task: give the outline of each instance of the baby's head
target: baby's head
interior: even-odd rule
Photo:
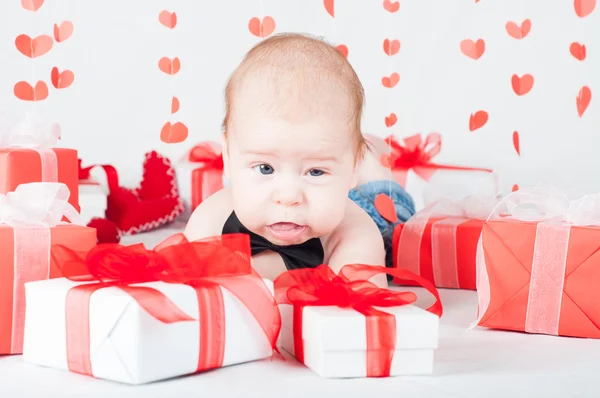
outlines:
[[[231,183],[234,210],[242,223],[249,229],[275,244],[286,245],[301,243],[311,238],[328,234],[341,222],[348,202],[348,192],[356,183],[356,167],[366,146],[360,129],[363,101],[363,88],[355,72],[346,59],[332,46],[320,40],[297,34],[284,34],[266,39],[251,49],[230,78],[225,92],[226,104],[224,157],[226,173]]]

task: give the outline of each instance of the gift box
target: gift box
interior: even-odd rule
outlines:
[[[536,187],[517,191],[507,196],[483,227],[478,250],[478,279],[479,313],[477,324],[486,328],[510,330],[531,333],[578,337],[600,338],[600,290],[600,195],[592,195],[573,201],[553,189]]]
[[[338,276],[325,264],[317,268],[288,271],[275,280],[275,290],[282,317],[280,346],[323,378],[384,377],[402,375],[420,375],[433,373],[434,351],[438,347],[439,318],[443,312],[437,291],[431,283],[404,270],[391,270],[384,267],[355,264],[343,267]],[[378,288],[367,280],[379,273],[394,273],[407,279],[413,279],[432,293],[437,301],[425,311],[411,304],[417,299],[414,293],[394,291]]]
[[[18,354],[22,352],[25,309],[25,284],[30,281],[61,277],[61,272],[51,260],[51,247],[55,244],[62,244],[75,250],[84,251],[91,249],[96,243],[96,230],[75,224],[61,224],[61,217],[66,216],[71,222],[78,222],[76,210],[68,202],[68,189],[63,184],[53,183],[31,183],[19,185],[15,191],[2,196],[0,203],[0,300],[0,354]]]
[[[150,252],[141,245],[123,246],[114,244],[98,245],[84,258],[68,250],[57,251],[57,263],[72,269],[84,266],[90,273],[90,282],[81,282],[82,278],[63,278],[50,281],[27,283],[27,304],[24,351],[24,360],[31,363],[130,384],[140,384],[270,357],[279,332],[280,320],[270,286],[251,269],[249,238],[241,233],[208,240],[189,242],[180,237],[180,244],[163,243]]]
[[[405,138],[401,141],[397,141],[393,136],[386,137],[385,143],[389,148],[389,153],[384,153],[380,160],[382,165],[391,169],[394,178],[407,192],[413,198],[416,211],[426,208],[426,200],[424,192],[433,176],[441,174],[443,179],[447,181],[455,181],[464,186],[466,181],[470,180],[474,185],[478,185],[478,179],[485,179],[493,170],[486,168],[440,164],[434,163],[432,159],[440,153],[442,141],[439,133],[430,133],[424,140],[419,133]]]
[[[78,190],[77,159],[77,151],[73,149],[61,148],[56,148],[61,133],[58,125],[44,121],[34,115],[9,115],[2,113],[0,117],[0,193],[5,193],[13,191],[21,184],[36,182],[58,182],[63,183],[69,188],[70,194],[69,203],[79,211]]]
[[[406,223],[396,225],[392,239],[392,251],[394,262],[393,267],[406,269],[425,278],[441,288],[476,289],[476,261],[477,245],[485,220],[499,202],[499,180],[497,174],[491,173],[487,179],[481,181],[479,186],[448,182],[434,177],[423,193],[427,206],[409,219]],[[409,281],[403,281],[396,278],[394,282],[401,285],[415,285]]]
[[[214,142],[202,142],[194,147],[186,153],[182,159],[176,164],[175,168],[180,195],[184,202],[184,210],[180,218],[183,219],[188,219],[196,207],[204,200],[227,185],[226,179],[223,173],[224,168],[220,145]]]

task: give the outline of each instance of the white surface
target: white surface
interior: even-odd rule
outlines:
[[[96,217],[104,219],[107,206],[107,195],[106,188],[101,185],[97,185],[79,184],[79,197],[80,213],[83,223],[87,224],[91,219]]]
[[[391,15],[383,9],[382,0],[335,0],[335,19],[327,13],[322,0],[132,1],[114,0],[92,1],[48,1],[35,13],[23,10],[19,0],[0,0],[0,51],[3,66],[0,76],[0,107],[41,112],[62,122],[63,145],[79,149],[84,164],[111,163],[118,167],[123,184],[134,187],[140,180],[145,152],[154,148],[175,161],[194,144],[205,139],[218,140],[224,114],[223,95],[226,80],[248,49],[260,40],[247,30],[250,18],[272,16],[276,23],[275,32],[308,32],[349,47],[349,58],[365,88],[366,102],[363,130],[379,136],[437,132],[443,135],[443,148],[436,161],[497,168],[503,179],[505,193],[514,184],[531,185],[544,178],[568,191],[600,191],[597,175],[600,160],[596,153],[600,143],[600,73],[600,4],[589,17],[579,18],[574,12],[574,1],[514,0],[423,0],[401,1],[399,11]],[[61,43],[55,43],[50,52],[33,60],[16,51],[14,40],[19,35],[52,34],[53,24],[66,20],[74,22],[73,36]],[[47,99],[33,104],[15,99],[12,88],[20,80],[32,83],[43,79],[51,89]],[[159,131],[167,121],[182,121],[189,127],[189,137],[183,144],[162,144]],[[70,87],[58,91],[50,84],[50,72],[53,66],[74,71],[75,79]],[[536,79],[532,91],[519,97],[511,89],[511,76],[529,73]],[[460,53],[461,40],[485,39],[485,53],[476,61]],[[518,24],[529,18],[533,27],[527,37],[518,41],[507,34],[505,26],[510,20]],[[182,69],[174,77],[163,74],[158,67],[160,57],[179,57]],[[584,84],[592,88],[592,100],[582,119],[577,114],[576,97]],[[490,115],[486,126],[473,132],[468,131],[470,114],[483,109]],[[159,23],[158,16],[163,9],[177,12],[178,25],[172,31]],[[568,52],[572,41],[587,45],[587,59],[579,62]],[[384,54],[384,39],[399,39],[401,49],[394,57]],[[401,80],[393,89],[382,87],[382,77],[398,72]],[[521,158],[512,145],[513,130],[521,133]],[[394,112],[399,121],[388,129],[383,118]],[[177,114],[170,115],[172,95],[182,104]]]
[[[366,377],[367,362],[365,353],[367,348],[366,335],[366,318],[355,310],[335,307],[308,307],[303,310],[304,363],[322,377],[335,378]],[[420,375],[433,373],[434,352],[438,345],[439,325],[439,317],[415,306],[404,306],[384,308],[374,307],[396,317],[396,348],[391,365],[390,375],[394,376],[403,375]],[[293,307],[289,305],[279,305],[282,318],[281,347],[295,356],[293,332]]]
[[[0,356],[0,396],[15,398],[35,396],[64,398],[81,396],[104,398],[108,396],[147,398],[216,396],[221,397],[267,398],[284,396],[301,398],[329,396],[352,397],[408,397],[431,398],[444,397],[503,398],[510,397],[579,398],[598,397],[597,377],[600,372],[600,340],[594,340],[532,335],[481,329],[467,330],[476,315],[477,301],[475,291],[440,290],[445,312],[440,321],[439,347],[435,353],[434,373],[429,376],[408,376],[385,379],[322,379],[311,370],[303,366],[283,351],[286,360],[270,359],[233,366],[205,373],[139,386],[131,386],[87,377],[25,363],[21,356]],[[150,247],[175,230],[165,228],[152,233],[129,237],[126,242],[146,241]],[[424,295],[428,294],[420,289],[406,288]],[[429,303],[417,303],[423,307]]]
[[[140,384],[195,372],[198,364],[199,337],[199,323],[195,321],[166,324],[155,319],[139,306],[127,293],[117,288],[105,288],[93,293],[90,300],[90,352],[92,371],[95,377],[133,384]],[[68,290],[80,284],[61,278],[26,284],[27,307],[23,358],[30,363],[64,370],[68,369],[66,352],[65,305]],[[266,358],[271,355],[271,346],[260,326],[239,299],[226,289],[222,289],[225,313],[225,345],[223,366]],[[192,286],[157,282],[134,285],[151,287],[161,292],[185,313],[198,320],[198,298],[195,290]],[[272,289],[272,282],[266,284]]]

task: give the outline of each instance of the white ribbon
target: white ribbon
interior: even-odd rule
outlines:
[[[57,146],[60,135],[60,127],[58,123],[49,122],[43,119],[37,114],[28,113],[20,114],[0,112],[0,148],[24,148],[34,150],[40,155],[41,163],[41,180],[44,182],[54,182],[58,181],[58,162],[56,154],[51,148]]]
[[[535,246],[533,256],[525,332],[535,333],[558,334],[558,326],[562,296],[567,253],[571,226],[585,226],[600,225],[600,193],[587,195],[577,200],[571,200],[563,193],[554,187],[544,184],[540,184],[532,188],[523,189],[513,192],[500,201],[486,220],[515,220],[537,223]],[[479,324],[490,303],[490,286],[483,248],[482,238],[480,237],[477,250],[477,287],[479,303],[478,319],[471,328]]]
[[[68,187],[61,183],[38,183],[20,184],[15,191],[0,195],[0,223],[12,227],[14,235],[14,269],[12,315],[11,353],[22,353],[25,307],[25,297],[24,284],[31,281],[48,279],[50,270],[50,247],[51,239],[50,228],[62,223],[63,216],[76,225],[82,225],[78,211],[68,201],[70,194]]]

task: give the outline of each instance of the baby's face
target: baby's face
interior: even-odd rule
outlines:
[[[355,147],[345,113],[332,109],[328,112],[296,112],[285,117],[271,108],[260,105],[260,100],[255,97],[247,103],[239,102],[228,134],[227,151],[225,158],[228,175],[230,179],[235,211],[241,222],[249,229],[275,244],[284,245],[299,244],[311,238],[328,234],[341,222],[347,205],[349,190],[356,184],[355,162]]]

